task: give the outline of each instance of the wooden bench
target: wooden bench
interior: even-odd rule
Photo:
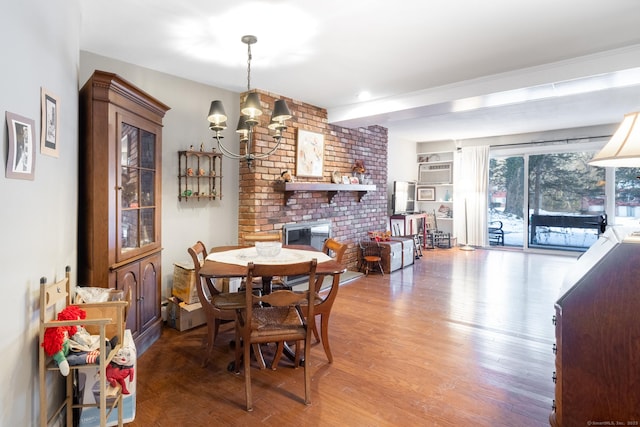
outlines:
[[[607,223],[607,218],[606,214],[596,215],[586,215],[582,216],[570,215],[540,215],[532,214],[530,222],[531,231],[530,236],[530,244],[537,244],[536,231],[537,227],[552,227],[567,228],[590,229],[596,229],[598,236],[605,231]]]

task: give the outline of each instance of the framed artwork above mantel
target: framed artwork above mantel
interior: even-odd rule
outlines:
[[[321,178],[323,174],[324,142],[324,138],[323,134],[300,129],[298,129],[297,135],[296,158],[296,176],[301,177],[317,177]]]

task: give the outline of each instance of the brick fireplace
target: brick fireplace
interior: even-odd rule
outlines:
[[[343,261],[352,271],[357,265],[357,243],[361,238],[365,238],[369,230],[386,230],[388,221],[387,212],[387,158],[388,142],[387,129],[379,126],[351,129],[327,124],[327,110],[284,97],[293,115],[279,149],[267,159],[255,161],[251,171],[244,162],[240,165],[239,224],[239,242],[245,233],[260,231],[281,230],[284,224],[325,220],[330,221],[332,237],[350,244]],[[350,175],[355,160],[363,159],[366,170],[377,190],[368,192],[359,202],[357,192],[341,191],[329,202],[326,192],[295,192],[285,205],[284,193],[277,188],[281,172],[287,170],[295,175],[296,166],[295,161],[297,128],[324,134],[324,165],[322,178],[296,178],[296,182],[330,183],[333,171],[338,171],[340,175]],[[275,100],[283,97],[259,90],[264,113],[261,117],[261,123],[256,129],[255,149],[266,151],[275,144],[266,127]]]

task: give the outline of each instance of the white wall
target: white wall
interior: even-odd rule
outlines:
[[[162,269],[163,296],[170,296],[173,279],[173,263],[190,260],[186,249],[200,239],[208,246],[237,244],[238,204],[238,161],[223,158],[223,198],[219,201],[178,201],[178,150],[187,150],[191,144],[198,148],[202,142],[206,150],[211,150],[215,144],[206,119],[210,103],[213,99],[222,99],[229,117],[228,123],[236,123],[239,109],[239,94],[219,89],[83,51],[80,54],[80,88],[96,69],[115,73],[170,107],[163,120],[162,175]],[[234,130],[230,127],[224,133],[226,143],[231,146],[238,143]]]
[[[24,426],[37,424],[39,411],[37,361],[39,314],[38,305],[40,277],[45,276],[50,280],[63,278],[65,265],[70,265],[75,275],[76,263],[78,126],[77,120],[78,104],[77,72],[79,49],[80,0],[25,0],[3,2],[0,17],[0,32],[3,42],[3,63],[0,83],[1,145],[3,169],[7,158],[8,138],[5,113],[9,111],[34,120],[36,144],[34,181],[7,179],[0,173],[0,195],[2,202],[0,213],[0,282],[3,308],[0,312],[0,347],[3,352],[0,374],[0,426]],[[40,90],[42,86],[56,95],[59,101],[59,159],[40,154]]]
[[[393,192],[393,181],[416,181],[417,177],[416,149],[416,145],[415,141],[405,140],[394,137],[393,132],[389,132],[388,139],[389,148],[388,151],[387,168],[388,172],[387,179],[387,208],[388,214],[391,214],[391,199]]]
[[[62,279],[65,266],[71,266],[73,285],[77,275],[78,101],[78,89],[96,68],[116,73],[173,108],[165,116],[163,135],[162,227],[163,247],[163,294],[168,296],[172,280],[173,262],[187,260],[186,248],[200,238],[209,246],[235,243],[237,239],[238,185],[238,163],[224,158],[223,200],[213,202],[178,202],[177,151],[204,142],[207,149],[212,147],[211,132],[207,128],[206,116],[211,99],[222,99],[230,115],[239,108],[238,94],[221,90],[86,53],[79,53],[80,0],[27,0],[19,2],[4,2],[0,22],[0,33],[5,41],[3,49],[4,64],[0,88],[0,109],[3,117],[9,111],[34,120],[36,145],[34,181],[0,178],[1,211],[0,282],[5,303],[0,315],[1,324],[0,347],[4,350],[0,373],[0,381],[5,385],[0,392],[0,426],[25,426],[38,424],[39,411],[37,353],[39,278],[45,276],[50,281]],[[45,156],[39,153],[40,127],[40,87],[44,87],[58,97],[60,118],[59,158]],[[2,163],[6,162],[8,142],[7,127],[2,123]],[[57,392],[50,384],[49,391],[56,396]],[[227,138],[234,138],[232,129]]]

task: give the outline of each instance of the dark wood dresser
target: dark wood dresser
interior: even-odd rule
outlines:
[[[594,425],[606,425],[619,426],[640,425],[640,308],[640,237],[625,230],[610,229],[578,260],[575,267],[566,276],[562,295],[555,305],[556,369],[553,378],[556,383],[554,407],[550,417],[550,425],[558,427],[582,427]]]

